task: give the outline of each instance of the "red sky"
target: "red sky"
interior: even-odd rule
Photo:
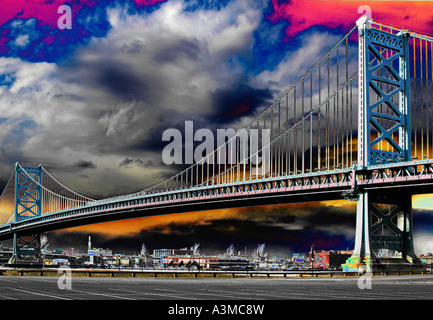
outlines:
[[[66,2],[62,0],[0,0],[1,13],[0,16],[0,25],[1,25],[9,20],[16,18],[26,19],[35,18],[45,25],[53,27],[57,27],[57,23],[59,18],[58,10],[59,6],[67,4],[71,7],[73,16],[84,6],[97,6],[100,0],[73,0]],[[144,6],[153,5],[166,0],[133,0],[139,6]]]
[[[289,38],[313,26],[325,26],[328,28],[337,28],[342,27],[346,30],[350,29],[355,25],[355,21],[359,18],[358,8],[364,4],[370,7],[373,20],[394,26],[407,28],[412,31],[433,34],[433,2],[429,1],[351,1],[301,0],[295,0],[288,2],[284,2],[277,0],[272,0],[274,11],[269,17],[271,21],[276,22],[286,20],[290,21],[290,26],[286,29],[286,33]]]

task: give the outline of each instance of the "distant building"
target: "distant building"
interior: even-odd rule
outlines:
[[[159,258],[162,256],[182,255],[192,255],[194,250],[186,248],[181,248],[179,249],[157,249],[153,250],[153,257],[155,258]]]
[[[193,249],[183,248],[179,248],[181,249],[157,249],[153,250],[153,261],[155,266],[157,266],[164,267],[164,263],[163,258],[167,257],[178,256],[182,256],[193,255]]]
[[[303,265],[308,259],[302,253],[302,255],[298,253],[294,253],[291,259],[292,265],[296,266]]]
[[[269,258],[264,258],[256,264],[258,270],[282,270],[287,268],[288,266],[287,261],[281,258],[276,258],[278,257],[274,256]]]
[[[64,259],[61,258],[57,259],[52,259],[52,261],[51,265],[56,266],[64,265],[68,265],[70,264],[68,259]]]
[[[125,267],[130,267],[131,265],[131,260],[130,258],[126,256],[122,256],[120,259],[120,266]]]
[[[89,255],[98,256],[111,256],[113,255],[112,250],[108,249],[98,248],[93,248],[87,251]]]
[[[419,257],[419,258],[421,262],[421,263],[426,264],[432,264],[433,262],[433,255],[422,255],[420,256]]]
[[[192,249],[184,248],[180,248],[182,249],[172,249],[172,255],[192,255],[194,254],[194,250]]]
[[[252,269],[252,267],[250,264],[249,258],[247,256],[237,255],[220,255],[218,256],[219,260],[219,266],[220,270],[241,270],[239,271]]]
[[[172,254],[173,249],[156,249],[154,250],[153,251],[153,257],[154,259],[158,259],[165,256],[171,256]]]
[[[0,264],[5,264],[9,261],[13,254],[13,250],[12,248],[0,246]]]
[[[218,255],[213,255],[209,256],[201,255],[196,256],[190,255],[173,255],[162,257],[162,266],[165,268],[196,268],[204,270],[247,270],[249,266],[249,261],[248,257],[244,256]]]
[[[328,251],[322,250],[315,250],[314,253],[313,267],[317,269],[329,269],[333,270],[340,269],[342,264],[344,264],[348,258],[352,255],[353,251],[336,251],[332,250]],[[312,258],[312,254],[310,250],[309,257],[310,264],[311,264]]]

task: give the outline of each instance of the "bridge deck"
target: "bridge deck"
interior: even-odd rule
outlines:
[[[91,202],[84,206],[44,215],[5,225],[0,228],[0,240],[12,238],[13,233],[21,234],[38,233],[70,227],[88,224],[146,216],[230,208],[313,201],[321,201],[341,199],[355,200],[354,195],[355,190],[380,188],[384,190],[394,188],[405,188],[412,194],[433,193],[433,160],[425,160],[383,165],[377,165],[366,168],[355,168],[280,177],[229,184],[204,186],[180,190],[175,190],[138,196],[121,197]]]

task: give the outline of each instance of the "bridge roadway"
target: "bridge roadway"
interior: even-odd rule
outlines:
[[[164,214],[177,213],[218,209],[288,203],[319,201],[342,199],[356,200],[356,190],[371,190],[380,189],[383,193],[395,188],[402,189],[413,194],[433,193],[433,160],[416,161],[370,166],[366,168],[350,168],[279,177],[257,180],[252,180],[222,185],[208,185],[179,190],[170,190],[152,194],[131,195],[92,202],[85,206],[63,211],[56,212],[1,226],[0,231],[0,241],[13,238],[13,233],[24,235],[41,233],[65,228],[109,221]]]
[[[58,284],[59,276],[42,277],[38,276],[0,276],[0,300],[160,300],[171,301],[224,300],[236,305],[238,300],[250,304],[257,304],[257,300],[298,300],[302,299],[325,300],[362,299],[369,300],[431,300],[433,296],[433,275],[381,276],[373,276],[371,282],[371,288],[360,289],[358,282],[360,278],[356,277],[283,278],[279,277],[263,278],[249,278],[245,277],[231,278],[106,278],[72,277],[71,284],[71,289],[59,289]]]

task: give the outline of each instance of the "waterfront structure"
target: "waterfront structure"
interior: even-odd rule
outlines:
[[[192,255],[172,255],[170,256],[166,256],[162,258],[162,266],[165,268],[184,268],[189,269],[193,268],[203,270],[242,270],[246,271],[250,269],[250,263],[248,257],[244,256],[218,255],[200,255],[196,256]]]

